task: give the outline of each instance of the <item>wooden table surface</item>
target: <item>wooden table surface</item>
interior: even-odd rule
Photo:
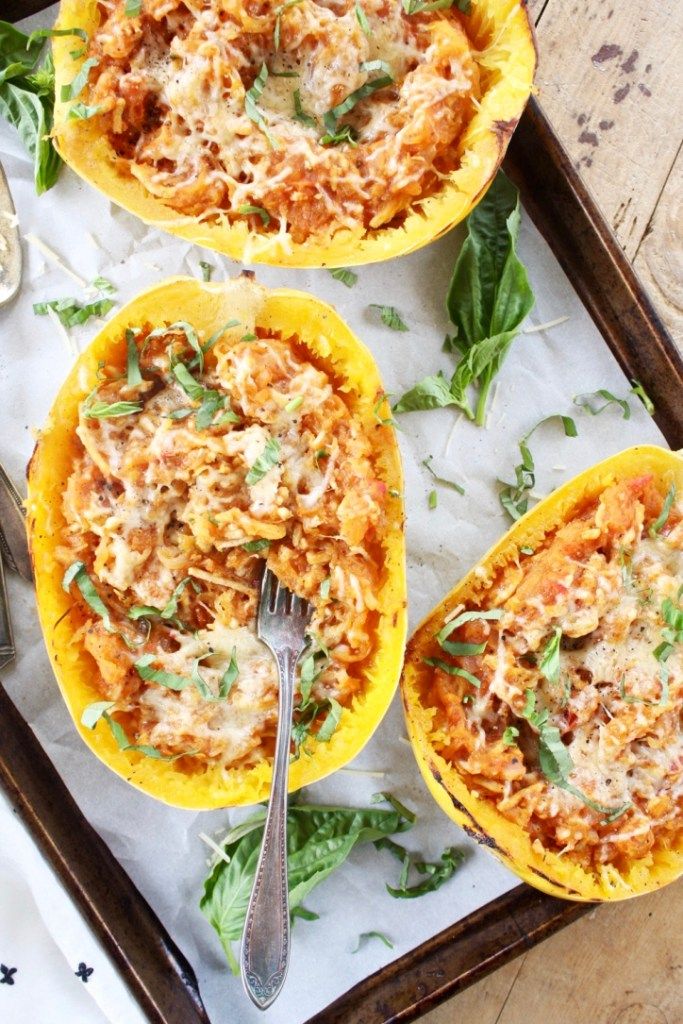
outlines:
[[[537,81],[540,101],[676,341],[683,351],[683,3],[679,0],[571,0],[530,0],[529,5],[536,23],[540,59]],[[683,916],[683,879],[662,892],[599,909],[421,1018],[423,1024],[664,1024],[683,1024],[683,944],[679,927]]]

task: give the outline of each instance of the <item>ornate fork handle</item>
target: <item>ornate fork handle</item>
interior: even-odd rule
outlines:
[[[244,987],[252,1000],[259,1008],[265,1009],[275,1000],[284,983],[288,967],[290,947],[290,921],[287,873],[287,813],[288,775],[295,668],[298,654],[289,648],[279,652],[274,652],[278,666],[280,687],[279,694],[279,711],[272,784],[268,811],[253,889],[247,911],[241,947],[241,968]]]

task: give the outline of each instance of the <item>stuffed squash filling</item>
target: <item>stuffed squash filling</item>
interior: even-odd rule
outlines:
[[[479,89],[478,70],[457,4],[407,4],[398,0],[239,0],[141,0],[139,4],[108,0],[99,4],[100,21],[86,52],[84,89],[69,117],[98,117],[118,159],[120,173],[135,176],[149,193],[183,215],[247,221],[258,232],[287,232],[295,242],[349,228],[371,229],[399,224],[412,204],[434,193],[459,163],[458,140],[475,110]]]
[[[468,788],[494,803],[501,814],[525,829],[540,852],[550,850],[593,870],[611,862],[619,869],[658,846],[673,846],[682,826],[683,750],[681,719],[683,712],[683,509],[673,487],[665,496],[651,475],[609,485],[598,498],[580,507],[569,521],[545,537],[535,551],[523,551],[497,573],[480,604],[455,607],[425,653],[420,680],[424,705],[433,709],[431,742],[467,781]]]
[[[272,754],[277,720],[277,674],[274,659],[254,635],[258,588],[264,559],[284,585],[311,603],[310,644],[302,660],[295,712],[295,751],[305,747],[309,734],[328,741],[348,706],[363,694],[364,670],[376,649],[377,600],[385,575],[382,533],[388,496],[368,427],[354,413],[355,393],[325,360],[312,355],[296,337],[233,321],[211,338],[184,321],[170,324],[143,323],[127,330],[121,362],[100,366],[101,384],[80,404],[77,455],[62,497],[65,522],[57,551],[76,612],[57,628],[74,628],[70,643],[80,645],[93,658],[94,682],[102,698],[89,725],[103,712],[119,741],[154,757],[191,755],[196,761],[247,768]]]

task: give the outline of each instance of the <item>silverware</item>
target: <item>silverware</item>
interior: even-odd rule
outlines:
[[[0,306],[10,301],[16,294],[20,286],[22,270],[22,255],[15,208],[4,171],[0,163]]]
[[[0,559],[0,669],[4,668],[14,660],[15,654],[15,650],[9,609],[9,605],[4,576],[4,569],[2,563],[2,559]]]
[[[264,1010],[276,999],[284,983],[289,962],[290,942],[290,921],[287,867],[287,796],[295,670],[297,662],[306,645],[306,630],[310,615],[309,605],[281,585],[273,573],[266,568],[262,577],[257,624],[257,636],[268,646],[276,660],[279,676],[279,712],[271,789],[261,849],[243,931],[241,953],[241,972],[245,990],[256,1006]]]
[[[33,582],[33,574],[26,532],[24,504],[16,488],[0,463],[0,551],[8,567],[28,581]]]

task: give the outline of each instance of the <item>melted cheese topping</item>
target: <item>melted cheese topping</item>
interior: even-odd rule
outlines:
[[[457,8],[407,16],[400,0],[361,0],[369,29],[367,35],[358,20],[355,0],[298,0],[294,3],[203,0],[188,5],[180,0],[143,0],[140,17],[126,17],[124,0],[101,3],[101,22],[88,51],[99,62],[91,72],[87,103],[96,107],[124,172],[135,176],[149,192],[177,211],[202,217],[226,211],[230,217],[248,216],[254,230],[286,230],[296,242],[344,227],[372,229],[396,220],[416,201],[437,190],[441,178],[458,165],[457,143],[478,95],[478,72]],[[336,132],[351,131],[351,138],[336,144],[329,141],[329,112],[351,97],[349,109],[336,118]],[[352,93],[388,73],[392,82],[356,101]],[[261,209],[261,215],[243,211],[251,205]]]
[[[181,331],[152,335],[148,324],[135,336],[144,382],[130,387],[123,368],[108,367],[101,387],[82,404],[76,432],[82,449],[63,495],[66,525],[59,554],[65,565],[81,559],[111,616],[114,632],[79,598],[86,619],[83,643],[99,668],[98,688],[125,715],[124,724],[136,743],[152,744],[165,754],[188,753],[227,765],[249,765],[271,754],[277,718],[277,673],[270,652],[254,637],[257,594],[263,559],[289,589],[308,600],[314,609],[309,631],[329,652],[311,692],[323,715],[329,697],[347,705],[363,685],[364,665],[373,652],[377,595],[383,581],[382,534],[387,487],[377,476],[373,448],[353,410],[354,397],[314,362],[294,337],[286,342],[259,329],[257,341],[222,340],[210,351],[203,372],[192,368],[195,383],[220,398],[210,423],[201,424],[201,396],[190,398],[171,369],[179,360],[190,366],[194,354]],[[140,412],[99,418],[88,415],[94,403],[113,403],[138,402]],[[186,682],[177,690],[162,679],[144,680],[134,663],[148,654],[152,669]],[[227,696],[221,697],[221,683],[234,655],[239,671]],[[159,615],[182,583],[175,610]],[[141,622],[129,614],[134,606],[149,606]],[[232,331],[239,336],[257,331],[252,321]],[[266,548],[248,549],[254,541],[267,541]],[[211,696],[194,682],[197,672]]]
[[[618,862],[644,856],[654,843],[665,843],[681,829],[683,792],[683,742],[680,725],[683,706],[683,648],[667,621],[667,609],[679,607],[683,570],[683,506],[673,508],[663,529],[652,537],[648,528],[661,512],[663,495],[649,477],[609,487],[598,501],[547,539],[540,550],[503,570],[493,586],[486,606],[503,610],[500,621],[472,621],[454,632],[448,640],[487,643],[481,656],[449,659],[479,677],[482,686],[463,702],[468,685],[438,669],[430,683],[430,701],[435,704],[438,747],[467,775],[469,785],[497,802],[498,810],[525,828],[548,849],[560,850],[584,864]],[[543,749],[555,731],[568,755],[569,771],[544,773]],[[561,632],[559,677],[543,666],[543,656],[556,630]],[[673,642],[666,658],[656,654],[666,635]],[[436,643],[434,656],[448,657]]]

